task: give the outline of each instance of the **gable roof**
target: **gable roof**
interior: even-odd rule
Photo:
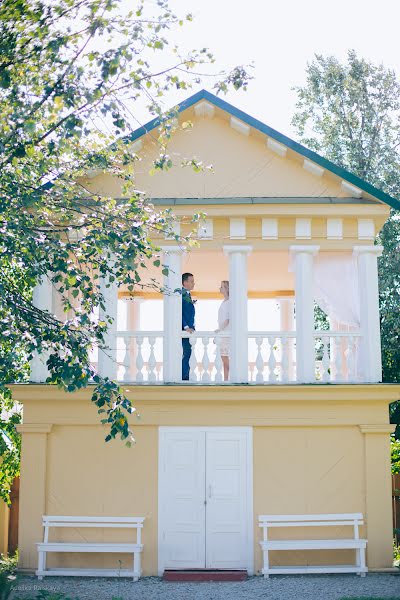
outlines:
[[[242,121],[246,124],[308,159],[346,181],[394,208],[400,211],[400,201],[365,181],[354,174],[339,166],[320,155],[272,128],[215,95],[203,89],[188,98],[176,106],[175,109],[178,114],[197,104],[199,101],[204,100],[234,117]],[[130,141],[134,141],[141,137],[160,125],[161,119],[157,117],[137,129],[130,135],[126,139]]]

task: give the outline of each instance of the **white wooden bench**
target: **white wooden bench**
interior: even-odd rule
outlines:
[[[39,580],[46,576],[102,576],[115,577],[119,576],[130,577],[136,582],[141,575],[141,555],[143,548],[141,541],[141,531],[143,527],[144,517],[119,517],[49,516],[43,516],[44,536],[43,542],[36,544],[39,553],[37,574]],[[103,553],[126,553],[133,554],[133,564],[132,569],[89,569],[67,568],[56,568],[46,569],[46,556],[48,552]],[[83,542],[49,542],[49,528],[128,528],[136,531],[136,543],[113,543],[105,542],[101,543]]]
[[[260,543],[263,553],[264,562],[262,572],[265,578],[273,574],[335,573],[356,573],[364,577],[368,571],[365,561],[365,553],[367,540],[359,538],[359,526],[363,524],[363,515],[359,513],[349,514],[324,514],[302,515],[259,515],[259,525],[263,530],[263,539]],[[349,565],[281,566],[270,567],[269,551],[313,550],[342,550],[350,549],[355,550],[356,556],[355,564]],[[321,539],[269,539],[269,528],[312,527],[326,527],[328,526],[345,526],[352,527],[353,536],[349,538]]]

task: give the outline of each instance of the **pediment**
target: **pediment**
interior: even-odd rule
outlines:
[[[248,198],[346,198],[381,204],[385,203],[400,208],[400,202],[326,160],[314,153],[207,92],[203,91],[190,98],[180,106],[172,135],[166,150],[173,167],[162,171],[154,169],[154,163],[160,155],[161,148],[157,140],[156,120],[135,131],[130,142],[132,151],[139,158],[134,162],[135,184],[138,189],[143,190],[147,197],[155,199]],[[119,196],[122,192],[123,184],[110,174],[103,173],[95,176],[91,184],[101,193]],[[196,172],[189,166],[181,165],[193,159],[204,166],[200,172]]]

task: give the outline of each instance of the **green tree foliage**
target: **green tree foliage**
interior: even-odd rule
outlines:
[[[296,88],[298,99],[292,122],[302,143],[365,180],[395,197],[400,197],[400,83],[395,73],[381,65],[377,65],[358,57],[353,50],[348,52],[347,63],[342,63],[332,56],[315,55],[314,60],[307,66],[305,86]],[[380,308],[381,321],[383,382],[400,382],[400,214],[392,209],[391,215],[381,231],[378,241],[385,247],[379,262]],[[400,438],[400,402],[391,405],[391,419],[397,426],[396,435]]]
[[[391,440],[391,455],[392,473],[395,474],[399,474],[400,472],[400,440],[394,438],[394,435]]]
[[[0,377],[3,470],[0,493],[7,500],[7,489],[18,468],[10,453],[9,442],[18,455],[14,423],[19,418],[12,409],[8,384],[27,380],[29,361],[35,353],[48,353],[49,382],[71,392],[95,382],[92,398],[108,427],[107,440],[120,436],[128,445],[132,439],[127,416],[135,410],[118,384],[98,375],[89,363],[89,352],[95,344],[102,350],[109,321],[97,322],[91,315],[104,304],[97,281],[101,275],[132,290],[142,284],[138,270],[151,258],[158,264],[157,251],[151,240],[153,233],[171,229],[171,214],[155,211],[144,195],[136,190],[134,180],[135,154],[129,142],[129,133],[137,127],[136,105],[145,100],[151,113],[160,119],[156,135],[161,155],[154,165],[154,170],[170,168],[172,161],[167,152],[173,124],[172,115],[162,115],[161,98],[169,89],[185,89],[198,80],[196,69],[199,65],[215,61],[206,48],[184,54],[173,44],[174,31],[192,16],[180,18],[171,11],[167,0],[123,2],[119,0],[4,0],[0,4]],[[47,275],[59,293],[65,316],[63,320],[32,305],[32,286]],[[109,171],[123,183],[123,198],[117,200],[93,194],[85,187],[84,176],[89,170]],[[215,86],[217,93],[230,87],[246,89],[248,75],[243,67],[235,67],[232,72],[220,74]],[[202,167],[192,160],[195,169]]]

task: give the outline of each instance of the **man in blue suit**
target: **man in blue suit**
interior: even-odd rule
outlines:
[[[195,306],[190,294],[193,289],[195,284],[193,274],[189,273],[184,273],[182,276],[182,330],[191,333],[195,332]],[[191,346],[188,338],[182,338],[182,348],[183,352],[182,357],[182,380],[189,380],[189,370],[190,372],[189,362],[191,354]]]

